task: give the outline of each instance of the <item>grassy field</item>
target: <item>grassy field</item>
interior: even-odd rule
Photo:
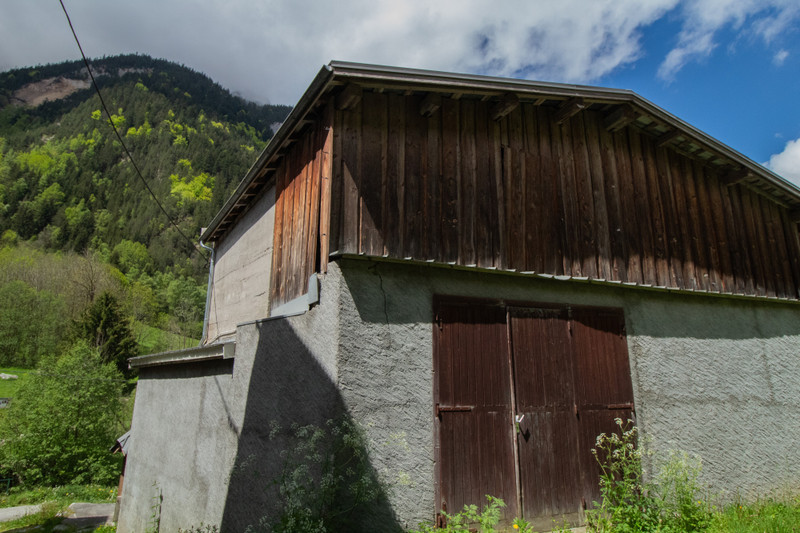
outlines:
[[[33,369],[29,369],[14,367],[4,367],[0,369],[0,373],[10,374],[18,376],[18,379],[0,379],[0,398],[13,398],[22,381],[26,379],[28,374]]]
[[[117,494],[116,487],[109,487],[93,485],[71,485],[60,487],[45,487],[26,489],[15,487],[8,492],[0,496],[0,507],[12,507],[22,505],[42,504],[42,509],[39,513],[26,516],[17,520],[0,523],[0,532],[16,530],[36,526],[42,528],[36,530],[45,533],[53,530],[63,519],[58,514],[75,502],[104,503],[115,503]],[[104,527],[95,531],[113,531],[116,529]]]
[[[147,354],[180,349],[197,346],[199,342],[199,339],[194,339],[156,328],[140,323],[135,323],[133,329],[134,335],[142,350],[142,354]]]

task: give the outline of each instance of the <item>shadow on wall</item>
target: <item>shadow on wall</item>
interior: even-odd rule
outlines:
[[[482,299],[500,299],[525,305],[565,303],[605,307],[624,307],[630,334],[661,338],[718,339],[777,339],[800,335],[800,306],[794,303],[745,298],[738,299],[708,295],[630,289],[607,285],[545,279],[519,275],[479,271],[465,271],[442,267],[352,259],[338,261],[361,321],[369,323],[413,324],[432,322],[432,294],[472,297]]]
[[[322,531],[401,531],[374,469],[370,463],[366,444],[360,431],[344,408],[340,393],[329,375],[293,329],[289,320],[281,319],[256,324],[257,335],[249,349],[255,350],[238,449],[231,475],[221,526],[222,532],[255,531],[303,531],[307,530]]]

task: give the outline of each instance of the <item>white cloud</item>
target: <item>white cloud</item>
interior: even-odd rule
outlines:
[[[773,63],[777,66],[782,66],[785,61],[789,55],[788,51],[784,49],[780,49],[774,56],[773,59]]]
[[[717,45],[715,35],[724,28],[730,27],[742,34],[751,34],[761,38],[768,44],[780,34],[792,27],[792,23],[800,17],[800,8],[795,0],[686,0],[683,4],[683,25],[678,37],[678,43],[668,54],[660,66],[658,73],[661,78],[671,80],[688,62],[708,57]],[[779,58],[780,52],[774,57]]]
[[[136,2],[70,2],[66,3],[88,55],[97,56],[136,51],[181,62],[206,73],[225,86],[242,92],[246,97],[293,104],[319,68],[331,59],[499,75],[511,75],[565,82],[589,82],[641,57],[640,35],[645,28],[677,5],[679,0],[566,0],[558,2],[515,0],[500,2],[493,0],[341,0],[325,2],[310,0],[226,0],[174,0],[170,1],[140,0]],[[77,57],[76,45],[60,31],[67,26],[57,4],[31,8],[31,0],[1,0],[0,5],[0,69]],[[42,11],[50,10],[46,25],[40,24]],[[16,32],[16,26],[29,28],[26,33]]]
[[[764,165],[776,173],[800,186],[800,139],[796,139],[787,142],[782,152],[772,155],[769,160]]]
[[[644,56],[640,38],[652,23],[667,15],[680,24],[676,45],[663,60],[659,72],[664,79],[672,77],[688,62],[706,57],[714,49],[720,28],[732,28],[769,43],[791,29],[800,16],[798,0],[563,0],[556,2],[541,0],[340,0],[323,2],[319,0],[153,0],[89,2],[68,1],[67,6],[87,54],[97,56],[139,52],[180,62],[207,74],[226,87],[255,100],[293,104],[319,69],[332,59],[587,84]],[[0,0],[0,69],[79,58],[58,4],[25,0]]]

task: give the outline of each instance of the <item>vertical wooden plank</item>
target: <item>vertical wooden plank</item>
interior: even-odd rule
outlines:
[[[579,216],[578,222],[580,245],[581,275],[593,279],[598,278],[598,269],[597,222],[594,211],[592,176],[587,148],[586,135],[584,123],[584,113],[580,113],[569,120],[572,130],[572,145],[574,157],[576,190]]]
[[[670,150],[667,155],[670,169],[670,173],[675,198],[677,218],[679,228],[678,247],[675,254],[679,253],[683,271],[683,288],[694,289],[699,288],[698,276],[695,265],[694,250],[694,237],[689,212],[689,205],[690,201],[687,195],[686,188],[687,180],[686,175],[681,164],[683,157]]]
[[[526,256],[525,221],[525,209],[526,203],[524,183],[527,172],[525,166],[522,111],[518,107],[505,117],[508,129],[508,141],[509,151],[507,176],[508,180],[507,190],[509,194],[506,199],[509,218],[509,228],[507,245],[508,257],[508,268],[516,270],[526,270],[525,260]]]
[[[733,290],[738,294],[753,294],[753,275],[747,247],[742,227],[743,220],[734,205],[734,201],[732,197],[732,189],[720,183],[718,188],[721,199],[723,216],[731,258],[732,270],[735,286]]]
[[[766,289],[768,296],[776,296],[780,289],[780,277],[778,273],[780,269],[776,264],[776,259],[774,249],[774,243],[769,240],[768,230],[764,210],[762,204],[762,197],[754,192],[751,196],[755,226],[757,231],[757,238],[758,246],[763,258]]]
[[[525,226],[524,230],[525,240],[525,270],[539,272],[544,272],[544,234],[547,222],[544,218],[544,190],[546,186],[542,179],[541,160],[539,153],[538,131],[535,108],[532,104],[526,103],[521,105],[525,146],[524,156],[525,160],[524,190],[525,200]]]
[[[428,130],[427,138],[426,157],[427,164],[425,170],[427,190],[426,197],[426,222],[425,227],[426,235],[425,239],[426,247],[425,258],[431,260],[441,260],[441,251],[442,247],[441,230],[443,222],[443,217],[441,201],[442,197],[442,187],[444,179],[442,168],[442,133],[441,108],[428,118],[427,124]]]
[[[360,230],[362,246],[360,252],[370,255],[383,255],[384,249],[384,227],[383,200],[382,193],[385,180],[383,162],[383,146],[382,142],[383,130],[386,124],[386,96],[372,91],[364,91],[362,95],[361,151],[360,206],[361,211]]]
[[[597,257],[597,274],[599,278],[606,280],[615,279],[612,270],[612,247],[610,229],[608,200],[606,196],[606,179],[613,179],[606,176],[604,170],[604,163],[601,151],[599,129],[603,129],[597,113],[593,112],[585,112],[581,114],[584,121],[586,134],[586,145],[589,157],[589,164],[592,192],[594,219],[593,231],[596,244],[595,248]]]
[[[403,235],[405,220],[404,213],[405,159],[405,97],[399,94],[392,93],[388,95],[389,117],[389,127],[387,157],[387,181],[386,202],[384,206],[388,214],[387,225],[385,231],[386,253],[392,257],[404,257],[403,248]]]
[[[286,197],[284,207],[284,222],[282,244],[282,259],[283,269],[280,290],[280,302],[285,303],[288,299],[291,289],[293,266],[291,260],[291,256],[293,244],[294,228],[296,221],[296,183],[294,179],[296,166],[295,157],[295,151],[289,150],[284,158],[286,177]]]
[[[747,247],[753,274],[753,294],[764,296],[766,293],[766,286],[764,277],[765,273],[760,250],[757,244],[757,236],[750,197],[751,192],[740,186],[735,186],[730,189],[736,202],[736,208],[740,216],[739,221],[744,230],[742,243]]]
[[[610,256],[609,261],[610,275],[609,279],[617,281],[627,280],[627,249],[625,237],[623,216],[620,195],[620,189],[613,137],[600,122],[599,117],[594,117],[593,126],[597,134],[597,150],[599,151],[600,161],[603,176],[604,194],[608,222],[609,250]]]
[[[270,288],[270,309],[280,304],[280,294],[279,290],[281,285],[283,268],[282,259],[282,250],[283,246],[282,242],[284,225],[285,177],[285,165],[280,165],[275,172],[275,215],[273,231],[273,241],[272,262]]]
[[[316,124],[312,135],[310,132],[310,154],[311,160],[309,166],[310,171],[309,178],[309,189],[307,210],[308,228],[306,236],[306,251],[304,261],[304,272],[303,279],[307,280],[313,273],[317,272],[317,256],[319,240],[320,194],[320,171],[322,155],[322,121]],[[305,293],[306,285],[301,292]]]
[[[642,242],[641,233],[644,229],[639,227],[636,215],[636,196],[634,185],[630,146],[628,139],[627,128],[613,134],[614,146],[614,157],[619,178],[619,194],[622,216],[622,234],[626,244],[626,277],[624,281],[639,284],[643,283],[642,264]]]
[[[713,292],[717,292],[721,291],[720,264],[718,246],[718,241],[711,215],[712,211],[708,192],[708,188],[705,175],[705,170],[699,161],[694,161],[693,164],[695,183],[697,194],[699,210],[699,217],[702,229],[702,234],[705,245],[706,251],[707,249],[709,290]]]
[[[423,148],[427,142],[427,121],[419,112],[422,96],[417,95],[405,97],[406,116],[405,121],[405,165],[404,210],[406,223],[404,225],[404,253],[403,257],[422,258],[422,246],[420,241],[423,228],[426,222],[423,217],[424,197],[423,164]]]
[[[342,241],[341,253],[361,253],[360,242],[360,198],[362,170],[361,165],[361,113],[362,108],[360,103],[355,107],[343,112],[342,166],[343,170],[343,217],[341,237]]]
[[[660,189],[661,185],[657,169],[653,142],[650,138],[642,137],[642,157],[644,162],[647,192],[650,215],[650,225],[652,229],[654,239],[653,244],[654,258],[657,281],[656,285],[663,286],[670,286],[673,281],[670,277],[668,239]]]
[[[321,273],[327,273],[327,267],[332,244],[333,246],[331,229],[332,225],[331,217],[332,173],[332,155],[334,134],[333,127],[333,98],[326,105],[322,125],[322,139],[320,169],[320,240],[319,260]]]
[[[722,185],[716,175],[705,169],[705,183],[708,193],[711,211],[710,212],[716,237],[719,263],[719,276],[721,284],[721,290],[725,292],[735,292],[735,285],[732,248],[725,220],[725,212],[721,192]]]
[[[305,248],[305,233],[306,180],[307,168],[306,169],[307,135],[292,146],[293,165],[294,169],[292,177],[292,182],[294,190],[294,200],[290,258],[290,268],[287,301],[302,293],[298,293],[302,269],[301,263]]]
[[[631,167],[634,191],[636,222],[639,232],[643,283],[650,285],[658,285],[658,280],[655,265],[655,251],[653,229],[650,222],[651,212],[648,185],[641,144],[641,134],[628,127],[628,137],[630,149]]]
[[[559,172],[561,179],[561,185],[564,219],[566,247],[564,257],[564,275],[582,276],[580,217],[577,196],[577,189],[575,171],[575,159],[572,142],[571,121],[565,121],[558,126],[554,126],[554,132],[559,131],[559,136],[553,138],[557,151],[559,163]]]
[[[343,245],[342,238],[343,214],[344,168],[342,157],[342,151],[343,137],[342,133],[344,122],[343,113],[333,107],[333,132],[331,161],[332,177],[331,182],[330,249],[332,253],[338,253],[342,251]]]
[[[685,190],[689,213],[689,222],[690,236],[693,247],[693,256],[695,260],[695,269],[698,289],[708,291],[712,289],[708,272],[710,263],[708,248],[706,244],[706,238],[700,212],[700,204],[698,199],[696,182],[692,162],[685,158],[680,161],[685,180]]]
[[[766,248],[764,240],[762,221],[757,195],[751,191],[741,188],[741,198],[746,219],[748,232],[748,237],[751,243],[752,254],[757,260],[758,278],[760,282],[760,290],[759,294],[763,295],[772,296],[775,294],[774,287],[774,282],[771,277],[772,266],[771,265],[771,251]]]
[[[562,210],[563,203],[562,199],[561,178],[558,171],[558,162],[554,152],[552,127],[554,127],[545,110],[537,106],[535,110],[539,144],[538,151],[540,158],[539,170],[540,174],[538,178],[542,182],[543,191],[542,214],[540,219],[544,221],[543,227],[545,240],[542,245],[542,271],[558,275],[564,275],[564,252],[566,248],[564,216]]]
[[[497,226],[497,222],[492,213],[496,204],[494,186],[493,164],[490,159],[492,144],[489,131],[490,123],[488,102],[476,102],[475,107],[475,144],[476,177],[475,190],[475,246],[476,264],[481,267],[490,267],[494,265],[493,238],[493,228]]]
[[[789,266],[794,284],[794,292],[789,296],[793,298],[800,298],[800,235],[798,232],[798,225],[790,220],[786,209],[779,208],[780,216],[784,232],[785,242],[789,259]]]
[[[667,259],[669,272],[669,286],[684,288],[682,256],[682,248],[681,234],[678,210],[676,203],[674,180],[680,178],[672,176],[672,170],[666,148],[658,147],[655,150],[656,177],[659,188],[664,220],[665,238],[667,245],[668,255]]]
[[[491,147],[490,160],[493,167],[494,189],[495,193],[493,215],[496,221],[492,231],[494,246],[494,266],[499,269],[506,269],[508,264],[507,239],[507,222],[506,203],[507,191],[505,187],[505,176],[502,141],[502,131],[501,124],[497,121],[491,120],[489,128],[491,139]]]
[[[459,101],[444,97],[442,101],[442,154],[443,172],[442,209],[444,221],[442,228],[442,249],[441,260],[448,263],[455,262],[458,258],[459,237],[458,226],[459,222],[458,213],[458,191],[460,179],[459,120]]]
[[[477,168],[475,138],[475,102],[471,100],[461,100],[460,111],[460,134],[459,145],[462,153],[459,161],[461,168],[461,184],[459,190],[460,217],[459,231],[460,235],[459,244],[459,263],[463,265],[476,265],[475,240],[476,199],[475,197]]]
[[[769,234],[770,243],[775,255],[775,265],[779,272],[780,282],[778,293],[778,297],[793,298],[797,298],[797,293],[791,269],[790,261],[781,219],[779,209],[774,203],[762,197],[762,203],[767,221]]]

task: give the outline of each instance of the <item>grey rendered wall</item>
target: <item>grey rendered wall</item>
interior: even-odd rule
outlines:
[[[207,312],[209,321],[207,337],[210,341],[221,336],[234,333],[237,324],[267,317],[269,306],[269,287],[272,262],[275,193],[273,186],[261,196],[244,216],[215,248],[215,264],[210,304]]]
[[[279,500],[273,482],[282,469],[281,451],[292,447],[291,423],[319,423],[342,412],[364,428],[372,475],[385,483],[388,492],[372,516],[362,517],[366,532],[412,527],[434,515],[432,301],[434,293],[524,301],[622,307],[625,311],[638,423],[656,451],[679,449],[699,454],[704,462],[704,481],[720,492],[752,496],[791,486],[800,476],[800,424],[795,423],[800,413],[800,305],[666,293],[409,264],[342,259],[329,265],[329,273],[321,279],[320,303],[303,315],[243,324],[237,329],[234,361],[157,367],[143,371],[139,381],[119,527],[120,533],[146,531],[156,490],[161,491],[161,532],[204,524],[221,525],[224,531],[242,531],[248,526],[275,519]]]
[[[292,442],[287,436],[292,423],[319,424],[341,412],[342,404],[335,386],[338,319],[338,288],[322,292],[320,305],[303,315],[245,323],[237,327],[235,359],[158,366],[141,369],[137,390],[130,445],[118,527],[119,532],[143,532],[153,527],[154,506],[160,497],[160,532],[171,532],[203,524],[221,527],[222,531],[237,532],[274,518],[278,496],[273,482],[281,472],[281,452]],[[329,285],[336,286],[336,276],[328,276]]]
[[[349,413],[366,427],[373,466],[389,487],[390,502],[400,525],[413,527],[421,520],[430,520],[434,513],[432,337],[432,300],[434,293],[521,301],[623,307],[625,314],[638,423],[655,451],[682,450],[700,455],[703,461],[703,481],[725,498],[737,493],[749,498],[795,485],[800,475],[800,423],[800,306],[786,303],[728,299],[549,280],[512,275],[349,259],[331,266],[331,271],[341,269],[343,279],[340,316],[339,386]]]

